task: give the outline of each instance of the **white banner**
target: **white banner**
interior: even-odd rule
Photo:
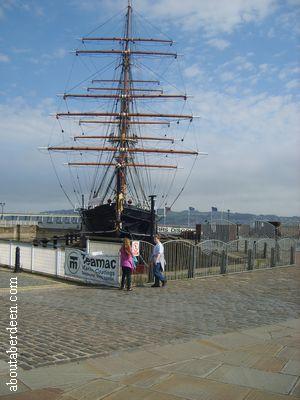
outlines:
[[[87,283],[100,284],[117,287],[119,286],[119,281],[120,263],[119,256],[105,255],[92,255],[76,249],[66,249],[65,266],[65,275],[73,277],[84,281]]]
[[[131,251],[132,249],[132,255],[136,257],[137,257],[141,254],[139,254],[140,246],[140,242],[138,241],[132,241],[132,246]]]

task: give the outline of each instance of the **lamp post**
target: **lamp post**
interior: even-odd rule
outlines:
[[[227,210],[227,216],[229,222],[230,216],[230,209]]]
[[[5,202],[0,202],[1,210],[1,218],[3,221],[4,215],[3,217],[4,211]]]

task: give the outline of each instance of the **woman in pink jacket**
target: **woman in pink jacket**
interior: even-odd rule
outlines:
[[[131,282],[131,276],[134,269],[134,266],[132,253],[131,249],[130,240],[127,238],[125,238],[122,246],[120,250],[120,255],[122,271],[122,276],[120,290],[123,290],[125,286],[125,278],[126,280],[127,291],[132,291]]]

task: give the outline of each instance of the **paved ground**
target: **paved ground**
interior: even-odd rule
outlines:
[[[113,289],[89,288],[23,273],[18,274],[19,343],[20,391],[28,395],[27,399],[56,399],[62,396],[63,400],[84,399],[79,396],[91,387],[92,393],[86,400],[100,399],[102,391],[108,399],[219,399],[226,387],[233,391],[227,399],[260,400],[285,398],[279,397],[263,397],[256,389],[284,395],[293,392],[294,397],[299,392],[296,370],[300,370],[299,357],[300,351],[295,348],[299,337],[299,322],[294,320],[300,317],[300,268],[288,267],[247,273],[169,283],[165,289],[155,289],[148,287],[136,288],[131,294]],[[0,269],[0,397],[6,394],[7,363],[4,355],[8,345],[8,338],[5,329],[8,325],[9,297],[9,278],[14,275],[8,270]],[[67,395],[67,391],[91,381],[89,385]],[[197,388],[190,393],[186,392],[185,386]],[[204,357],[213,357],[200,363],[196,360]],[[52,388],[46,392],[40,392],[45,387]],[[244,350],[248,345],[259,346]],[[254,352],[262,357],[250,356]],[[270,350],[263,350],[262,343]],[[116,390],[115,395],[107,395]],[[266,375],[258,372],[265,371]]]

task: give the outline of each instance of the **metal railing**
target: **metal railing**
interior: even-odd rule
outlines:
[[[190,241],[184,240],[170,240],[163,243],[166,262],[165,273],[167,279],[171,280],[184,279],[231,273],[235,273],[279,266],[284,266],[295,265],[295,258],[296,244],[295,240],[286,238],[278,240],[267,238],[256,241],[251,239],[241,239],[226,243],[218,240],[209,240],[196,244]],[[152,244],[145,242],[140,242],[141,250],[137,268],[134,275],[134,281],[139,284],[152,281],[151,255],[153,248]]]
[[[216,240],[209,240],[196,244],[187,240],[171,240],[163,242],[166,262],[165,273],[168,280],[185,279],[231,273],[235,273],[279,266],[295,265],[296,243],[294,239],[285,238],[280,240],[265,238],[257,241],[248,239],[238,240],[227,243]],[[20,248],[20,265],[22,269],[33,272],[38,272],[65,278],[64,265],[65,253],[63,249],[54,249],[38,247],[28,244],[0,241],[0,264],[14,266],[16,247]],[[136,269],[133,276],[133,282],[138,285],[153,281],[153,273],[151,257],[153,249],[153,244],[140,240],[140,252]]]

